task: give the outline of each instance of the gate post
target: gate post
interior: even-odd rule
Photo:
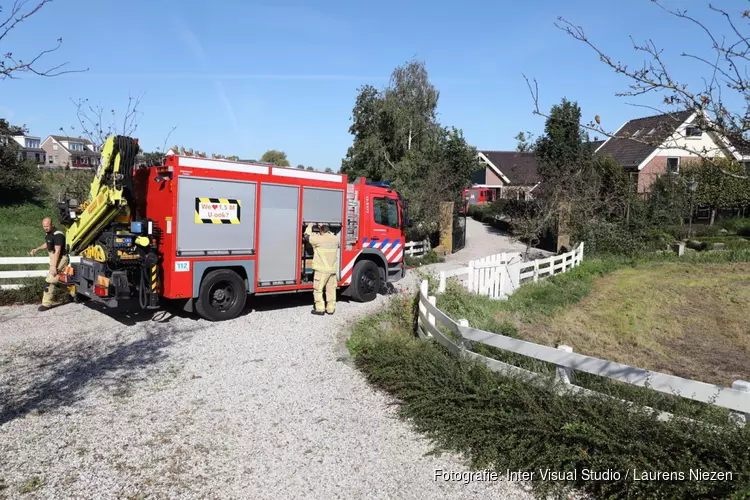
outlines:
[[[452,253],[453,227],[453,214],[454,202],[440,202],[440,217],[439,221],[440,241],[440,245],[444,248],[446,253]]]

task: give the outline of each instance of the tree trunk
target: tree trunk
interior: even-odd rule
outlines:
[[[710,221],[710,225],[713,226],[715,221],[716,211],[715,207],[711,209]]]

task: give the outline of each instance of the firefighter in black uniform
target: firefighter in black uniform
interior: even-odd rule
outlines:
[[[52,298],[59,280],[59,274],[68,266],[70,261],[66,249],[66,241],[65,234],[57,229],[53,226],[50,218],[46,218],[42,220],[42,225],[46,234],[46,239],[45,243],[31,250],[31,256],[35,255],[37,251],[47,249],[49,256],[49,270],[45,281],[45,289],[42,300],[42,304],[38,310],[45,311],[49,309],[53,304]]]

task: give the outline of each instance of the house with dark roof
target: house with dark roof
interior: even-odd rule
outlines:
[[[634,119],[627,122],[614,134],[596,149],[596,155],[609,155],[626,170],[639,193],[648,193],[657,177],[666,173],[679,173],[681,168],[690,162],[699,161],[702,156],[714,156],[733,157],[739,161],[747,162],[750,158],[732,146],[726,138],[718,137],[714,132],[704,132],[697,124],[698,113],[690,110]]]
[[[87,139],[53,135],[49,135],[41,146],[46,153],[47,157],[46,167],[68,167],[76,169],[95,169],[100,163],[101,154],[96,149],[93,143]]]
[[[472,176],[472,184],[474,188],[488,188],[494,192],[494,198],[531,199],[535,188],[539,185],[541,180],[538,174],[538,163],[534,154],[527,152],[480,150],[478,154],[479,161],[485,167],[474,172]]]

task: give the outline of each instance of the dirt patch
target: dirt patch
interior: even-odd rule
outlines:
[[[738,379],[750,380],[750,316],[747,312],[750,301],[750,263],[700,266],[676,263],[622,270],[598,279],[591,294],[579,303],[553,317],[530,324],[516,322],[522,337],[545,345],[568,344],[578,352],[635,366],[725,386]]]

